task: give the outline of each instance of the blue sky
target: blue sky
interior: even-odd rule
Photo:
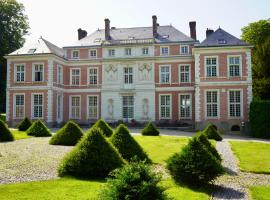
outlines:
[[[55,44],[61,47],[71,43],[77,40],[77,29],[80,28],[87,30],[88,34],[100,28],[104,28],[104,19],[109,18],[112,26],[120,28],[125,27],[151,26],[152,22],[151,15],[157,15],[159,25],[167,25],[171,24],[189,36],[189,21],[197,21],[197,37],[201,42],[205,37],[205,32],[206,28],[217,29],[219,26],[235,36],[240,37],[241,33],[241,28],[252,22],[262,19],[270,19],[270,0],[184,0],[186,1],[178,0],[17,0],[24,4],[30,23],[30,34],[25,38],[29,41],[36,39],[41,36]]]

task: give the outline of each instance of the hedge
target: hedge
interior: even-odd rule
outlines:
[[[6,123],[1,120],[0,121],[0,142],[11,141],[12,141],[14,140],[14,136],[13,135],[9,129]]]
[[[147,136],[159,136],[159,130],[152,124],[154,123],[149,122],[144,128],[142,131],[142,135]]]
[[[32,123],[26,116],[17,127],[19,131],[26,131],[32,124]]]
[[[27,135],[38,137],[46,137],[51,136],[51,132],[50,131],[46,126],[41,120],[39,120],[35,121],[26,131]]]
[[[110,137],[113,133],[113,129],[102,119],[101,119],[97,121],[91,128],[95,127],[101,129],[102,132],[105,136]]]

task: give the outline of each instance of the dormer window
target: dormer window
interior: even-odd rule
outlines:
[[[135,39],[135,37],[131,36],[129,36],[128,39],[131,40]]]
[[[94,43],[97,43],[101,41],[101,38],[96,38],[94,41]]]
[[[108,51],[108,55],[111,57],[115,56],[115,49],[109,49]]]
[[[224,39],[218,39],[218,44],[227,44],[227,41]]]
[[[28,53],[31,54],[35,53],[36,49],[30,49],[29,48]]]
[[[131,48],[126,48],[125,51],[125,55],[130,56],[131,54]]]
[[[188,54],[189,52],[189,46],[187,45],[181,45],[180,48],[180,54]]]
[[[162,38],[169,38],[169,35],[162,35]]]
[[[77,50],[73,50],[72,53],[72,58],[74,59],[78,59],[79,57],[79,51]]]

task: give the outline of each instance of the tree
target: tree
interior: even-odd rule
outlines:
[[[6,61],[4,55],[8,54],[14,51],[19,48],[24,44],[25,40],[23,37],[28,33],[29,26],[27,17],[24,13],[24,8],[23,4],[19,3],[15,0],[1,0],[0,3],[0,48],[0,104],[0,112],[5,111],[5,107],[6,75]]]

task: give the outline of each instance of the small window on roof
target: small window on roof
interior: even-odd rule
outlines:
[[[96,43],[101,41],[101,38],[97,38],[93,41]]]
[[[218,39],[218,44],[226,44],[228,42],[224,39]]]
[[[37,50],[35,49],[30,49],[29,48],[28,53],[32,54]]]
[[[169,35],[162,35],[162,38],[169,38]]]
[[[128,39],[132,40],[136,38],[132,36],[130,36],[129,35]]]

